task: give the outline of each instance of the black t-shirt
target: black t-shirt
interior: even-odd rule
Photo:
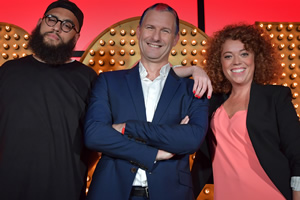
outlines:
[[[97,75],[92,69],[76,61],[58,66],[52,66],[38,61],[31,56],[16,60],[8,61],[0,68],[0,199],[45,200],[75,200],[80,199],[84,196],[87,168],[82,156],[83,150],[83,123],[92,84]]]

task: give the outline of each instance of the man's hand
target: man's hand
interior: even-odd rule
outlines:
[[[163,150],[158,150],[157,156],[156,157],[156,161],[164,160],[168,160],[174,156],[175,154],[167,152]]]
[[[181,124],[188,124],[189,120],[189,116],[184,116],[186,117],[182,119],[180,123]]]
[[[203,96],[206,91],[207,91],[207,98],[210,99],[213,91],[211,82],[208,76],[204,70],[199,66],[177,66],[173,67],[173,69],[178,76],[183,77],[187,77],[192,76],[194,80],[193,92],[195,96],[195,97],[200,98]]]
[[[163,160],[167,160],[173,157],[175,154],[167,152],[163,150],[158,150],[157,156],[156,157],[156,161]],[[188,124],[189,121],[189,117],[188,116],[184,116],[186,117],[182,119],[180,124]]]
[[[122,123],[118,124],[113,124],[112,127],[113,128],[119,132],[123,134],[124,134],[124,130],[126,125],[126,123]]]

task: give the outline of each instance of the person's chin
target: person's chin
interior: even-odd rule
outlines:
[[[44,43],[49,46],[53,47],[57,47],[61,42],[59,41],[50,39],[44,38]]]

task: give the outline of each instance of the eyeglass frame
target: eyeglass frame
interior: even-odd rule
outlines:
[[[75,32],[78,33],[80,32],[75,29],[75,24],[70,20],[63,20],[57,19],[59,18],[54,15],[48,14],[49,15],[44,15],[42,19],[46,19],[45,20],[46,25],[50,27],[54,27],[59,21],[60,23],[60,28],[63,32],[68,33],[69,33],[73,28]],[[52,26],[47,23],[47,19],[45,18],[49,18],[52,17],[56,19],[57,20],[55,24]],[[67,22],[72,24],[72,26],[70,30],[68,31],[63,30],[63,24],[67,23]]]

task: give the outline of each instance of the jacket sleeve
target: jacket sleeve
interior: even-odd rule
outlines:
[[[157,124],[146,122],[137,121],[135,120],[127,121],[126,124],[125,134],[132,135],[133,137],[140,138],[144,139],[148,145],[154,146],[155,148],[164,150],[172,153],[179,154],[190,154],[195,152],[199,148],[201,143],[205,137],[207,131],[208,121],[208,106],[209,104],[206,98],[199,99],[191,97],[193,99],[188,111],[188,115],[190,119],[188,124],[183,125],[179,124]]]
[[[84,137],[85,145],[89,148],[97,151],[112,157],[127,160],[132,163],[138,163],[139,166],[144,169],[150,169],[153,167],[154,163],[158,150],[158,149],[152,147],[121,134],[119,132],[112,128],[112,115],[110,107],[110,101],[108,93],[108,89],[107,84],[104,73],[99,76],[96,81],[94,87],[92,91],[91,97],[86,116]]]
[[[291,168],[292,176],[300,176],[300,147],[299,149],[300,141],[300,123],[293,105],[291,99],[291,92],[289,88],[284,87],[280,91],[276,99],[276,107],[278,126],[281,142],[282,148],[290,163]]]

